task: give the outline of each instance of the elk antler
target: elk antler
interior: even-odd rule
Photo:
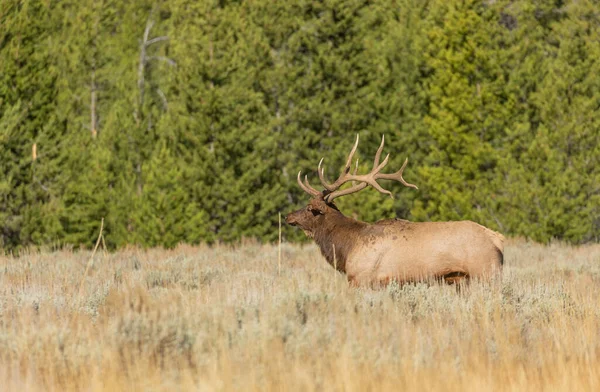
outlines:
[[[322,193],[312,187],[308,181],[306,174],[305,177],[305,185],[301,180],[301,171],[299,171],[297,178],[298,183],[301,188],[302,189],[309,194],[313,196],[316,196],[321,194]]]
[[[404,170],[408,162],[407,158],[399,171],[391,174],[379,173],[387,165],[389,158],[389,153],[380,164],[379,162],[384,145],[384,136],[382,136],[382,140],[374,159],[373,169],[370,173],[363,175],[357,175],[355,170],[353,174],[349,174],[351,167],[352,158],[358,146],[359,138],[358,133],[356,141],[349,155],[344,169],[339,177],[333,184],[329,184],[324,177],[324,168],[322,167],[323,159],[319,162],[318,169],[319,177],[323,185],[330,193],[325,195],[325,199],[330,202],[336,198],[342,196],[357,192],[370,185],[380,192],[388,195],[393,198],[393,196],[391,192],[382,188],[376,181],[382,179],[399,181],[406,186],[418,189],[416,185],[410,184],[405,181],[402,176]],[[343,184],[350,181],[358,183],[351,187],[343,190],[338,190]],[[305,189],[306,192],[312,193]],[[301,186],[304,189],[303,183]]]

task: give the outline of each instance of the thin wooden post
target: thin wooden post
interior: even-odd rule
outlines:
[[[281,220],[281,212],[279,212],[279,230],[278,249],[278,275],[281,275],[281,245],[282,239]]]

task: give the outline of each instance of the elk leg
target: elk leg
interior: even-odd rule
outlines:
[[[348,275],[347,278],[348,282],[350,287],[355,288],[361,287],[360,286],[360,282],[355,278],[357,277]]]
[[[443,276],[444,281],[448,284],[458,284],[464,281],[468,281],[469,277],[469,275],[465,273],[461,272],[453,272]]]

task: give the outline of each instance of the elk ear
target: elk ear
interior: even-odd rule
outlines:
[[[321,215],[325,213],[324,209],[322,206],[313,204],[309,204],[307,207],[307,209],[315,215],[315,216],[320,214]]]

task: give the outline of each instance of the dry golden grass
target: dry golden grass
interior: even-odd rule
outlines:
[[[431,390],[600,391],[600,246],[572,247],[556,244],[548,247],[514,240],[507,245],[504,280],[499,288],[476,283],[460,294],[452,287],[436,285],[391,286],[379,291],[353,289],[325,263],[314,246],[301,247],[284,244],[281,277],[277,272],[277,247],[249,243],[238,247],[180,247],[173,251],[132,249],[108,255],[97,254],[79,298],[77,292],[90,252],[33,253],[16,258],[0,257],[0,382],[3,391],[132,390],[156,391],[187,390],[350,390]]]

